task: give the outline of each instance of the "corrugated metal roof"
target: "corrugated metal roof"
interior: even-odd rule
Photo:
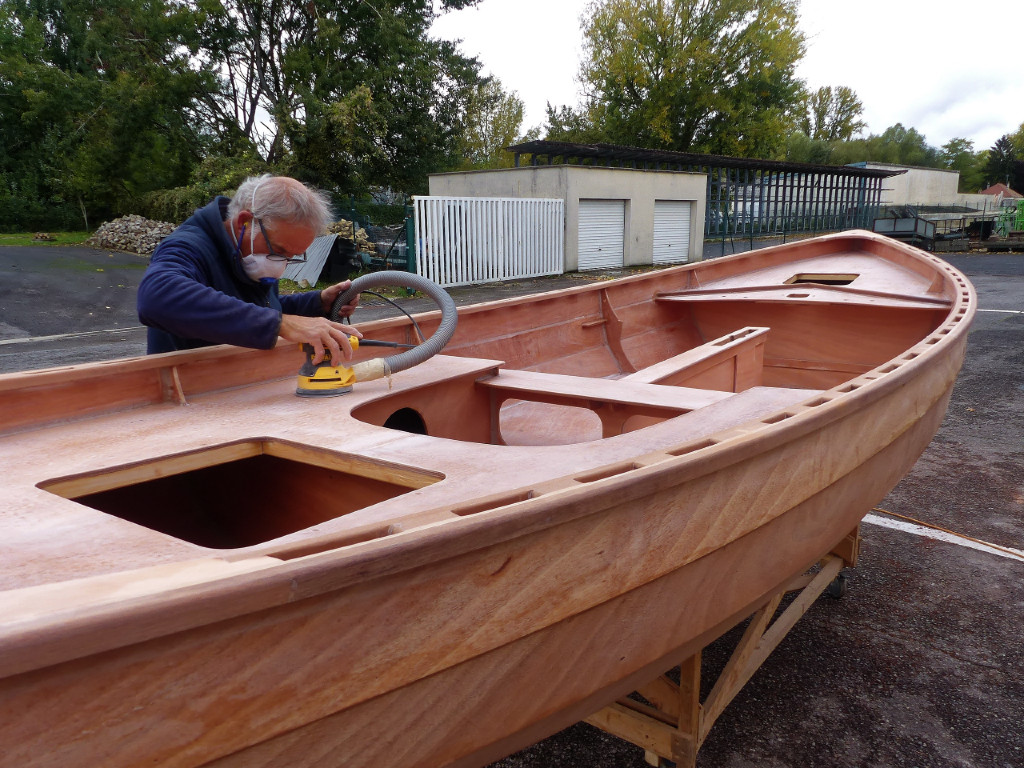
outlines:
[[[666,150],[657,150],[600,143],[590,144],[537,140],[507,147],[506,150],[516,153],[517,163],[520,155],[532,155],[535,163],[538,156],[545,156],[549,165],[554,158],[562,158],[563,163],[568,160],[582,160],[586,159],[677,166],[685,171],[685,167],[719,167],[780,172],[822,173],[861,178],[885,178],[905,173],[905,170],[872,169],[845,165],[824,165],[679,152]]]
[[[288,264],[282,277],[297,282],[306,281],[311,287],[319,280],[338,234],[329,234],[316,237],[306,252],[306,262]]]

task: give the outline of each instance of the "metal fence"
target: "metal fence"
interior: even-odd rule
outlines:
[[[790,233],[811,233],[857,228],[870,228],[880,206],[883,179],[846,175],[841,167],[830,173],[802,173],[711,167],[707,169],[707,213],[704,232],[708,238],[778,235]]]
[[[381,269],[405,271],[415,271],[409,264],[408,258],[407,228],[404,224],[392,225],[377,225],[367,224],[364,228],[373,250],[369,253],[370,262],[367,266],[373,269]]]
[[[558,199],[480,198],[426,196],[413,198],[414,214],[415,263],[417,273],[447,287],[563,273],[564,265],[564,200]]]

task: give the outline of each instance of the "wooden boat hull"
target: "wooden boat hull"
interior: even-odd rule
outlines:
[[[517,457],[542,452],[540,465],[523,464],[540,478],[509,479],[509,491],[451,504],[449,514],[308,535],[302,533],[221,557],[229,570],[211,577],[190,575],[193,566],[172,562],[133,569],[152,578],[152,586],[125,586],[118,571],[12,589],[3,605],[13,610],[0,638],[0,742],[11,765],[382,765],[481,765],[584,717],[695,651],[741,619],[848,534],[911,467],[939,427],[964,352],[974,297],[967,283],[947,268],[938,274],[952,284],[942,318],[902,355],[781,407],[772,399],[789,394],[751,390],[739,420],[716,416],[718,405],[602,440],[592,471],[571,470],[569,482],[540,475],[566,448],[506,446],[511,474]],[[478,394],[480,371],[442,371],[431,399],[447,409]],[[174,405],[142,418],[130,411],[117,414],[121,430],[138,429],[155,441],[150,421],[172,431]],[[417,402],[416,387],[393,394],[376,393],[361,406],[371,423],[398,405]],[[288,382],[270,382],[252,394],[237,390],[208,396],[210,413],[229,398],[271,404]],[[64,423],[6,437],[11,446],[36,452],[68,428]],[[407,436],[396,449],[417,459],[457,441],[450,437]],[[260,445],[295,439],[298,427],[281,433],[266,405]],[[84,481],[72,471],[50,487],[59,490]],[[811,368],[809,378],[826,385],[836,374]],[[707,414],[679,435],[675,426],[697,413]],[[602,414],[603,430],[618,419]],[[49,468],[31,477],[59,475]]]

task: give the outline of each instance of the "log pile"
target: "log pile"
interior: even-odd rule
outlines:
[[[177,227],[173,223],[150,220],[138,215],[128,215],[103,224],[96,231],[84,244],[92,247],[148,255],[154,251],[159,242]]]
[[[336,234],[343,239],[354,240],[357,251],[372,253],[376,251],[376,244],[371,241],[365,229],[361,228],[355,229],[353,222],[345,219],[341,219],[328,227],[327,234]]]

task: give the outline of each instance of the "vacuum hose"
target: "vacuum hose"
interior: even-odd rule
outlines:
[[[361,276],[352,281],[352,285],[334,301],[330,314],[330,320],[338,321],[340,309],[351,302],[363,290],[382,287],[404,287],[421,291],[431,298],[441,310],[442,318],[437,330],[423,343],[405,352],[386,358],[377,358],[354,364],[352,368],[356,381],[369,381],[403,371],[428,359],[439,352],[453,336],[457,325],[457,310],[454,302],[444,289],[432,281],[414,273],[395,271],[382,271]]]

